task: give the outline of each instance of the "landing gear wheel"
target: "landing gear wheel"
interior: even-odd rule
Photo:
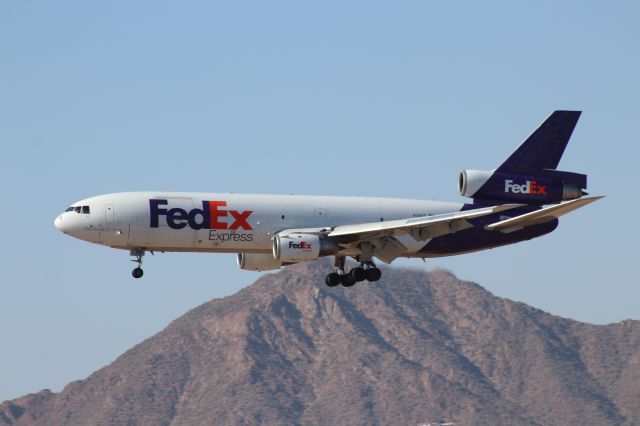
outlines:
[[[145,253],[145,250],[142,248],[135,248],[130,250],[130,255],[136,257],[136,259],[132,259],[133,262],[137,263],[138,266],[132,271],[132,276],[137,279],[142,277],[143,275],[143,271],[141,267],[142,263],[142,260]]]
[[[345,274],[340,276],[341,280],[341,284],[345,287],[352,287],[354,284],[355,286],[356,280],[350,275],[352,274]]]
[[[366,278],[366,274],[365,270],[361,267],[357,267],[350,270],[349,274],[350,274],[352,279],[357,282],[364,281]]]
[[[340,284],[341,280],[340,275],[334,272],[327,275],[326,274],[325,280],[325,284],[329,287],[334,287]]]
[[[380,280],[381,276],[381,270],[375,267],[374,268],[370,268],[365,270],[366,280],[370,282],[374,282]]]

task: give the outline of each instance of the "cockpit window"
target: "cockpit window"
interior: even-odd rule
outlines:
[[[65,212],[69,212],[73,211],[77,213],[90,214],[90,206],[71,206],[66,209]]]

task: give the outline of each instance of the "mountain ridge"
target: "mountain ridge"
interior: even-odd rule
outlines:
[[[206,302],[170,323],[165,329],[130,349],[110,364],[82,380],[69,383],[59,394],[43,391],[0,404],[0,425],[71,424],[352,424],[415,424],[443,421],[459,424],[639,424],[640,414],[640,321],[629,320],[607,325],[593,325],[558,317],[518,302],[494,296],[477,284],[461,281],[445,270],[426,272],[397,268],[386,269],[383,281],[346,288],[328,288],[321,284],[329,266],[328,262],[294,265],[276,273],[262,276],[255,283],[230,296]]]

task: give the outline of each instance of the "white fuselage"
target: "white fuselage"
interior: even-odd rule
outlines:
[[[217,252],[238,253],[238,266],[246,270],[265,271],[296,263],[311,261],[324,256],[334,256],[336,271],[325,276],[325,282],[330,288],[340,283],[347,288],[362,280],[374,282],[380,279],[381,272],[372,259],[388,263],[399,257],[433,257],[457,255],[526,241],[552,232],[558,225],[558,218],[602,197],[581,198],[585,193],[587,176],[578,173],[558,171],[556,167],[580,115],[580,111],[555,111],[498,167],[490,171],[464,170],[458,180],[460,195],[473,198],[470,204],[387,198],[209,193],[147,192],[115,193],[88,198],[75,203],[55,219],[55,226],[64,233],[83,240],[115,248],[129,250],[138,265],[131,273],[134,278],[143,277],[142,258],[147,251]],[[359,263],[347,273],[344,262],[348,256]]]
[[[116,248],[125,249],[141,248],[152,251],[171,251],[261,253],[271,252],[273,235],[285,229],[316,228],[332,228],[337,226],[416,217],[460,211],[464,204],[429,201],[400,199],[356,197],[234,194],[218,193],[134,192],[97,196],[76,202],[70,208],[55,219],[56,227],[67,234],[83,240]],[[407,249],[406,256],[410,256],[424,246],[425,241],[416,241],[409,235],[404,235],[401,242]]]

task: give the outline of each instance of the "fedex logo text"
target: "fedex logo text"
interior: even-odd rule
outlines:
[[[312,247],[313,246],[309,243],[303,241],[299,243],[295,243],[292,241],[290,241],[289,244],[289,248],[295,249],[310,250]]]
[[[181,229],[187,226],[195,230],[205,229],[224,230],[236,230],[240,229],[249,230],[253,230],[247,220],[254,211],[244,211],[230,210],[224,209],[227,205],[227,201],[202,201],[202,209],[197,208],[187,211],[181,208],[175,208],[167,209],[160,206],[168,205],[167,199],[149,199],[150,211],[150,228],[159,228],[159,220],[160,216],[165,216],[167,225],[173,229]],[[230,216],[232,219],[231,223],[220,219]]]
[[[531,181],[527,180],[525,184],[518,184],[511,180],[507,179],[505,182],[505,192],[517,193],[526,194],[535,194],[546,195],[546,186],[538,185],[535,180]]]

